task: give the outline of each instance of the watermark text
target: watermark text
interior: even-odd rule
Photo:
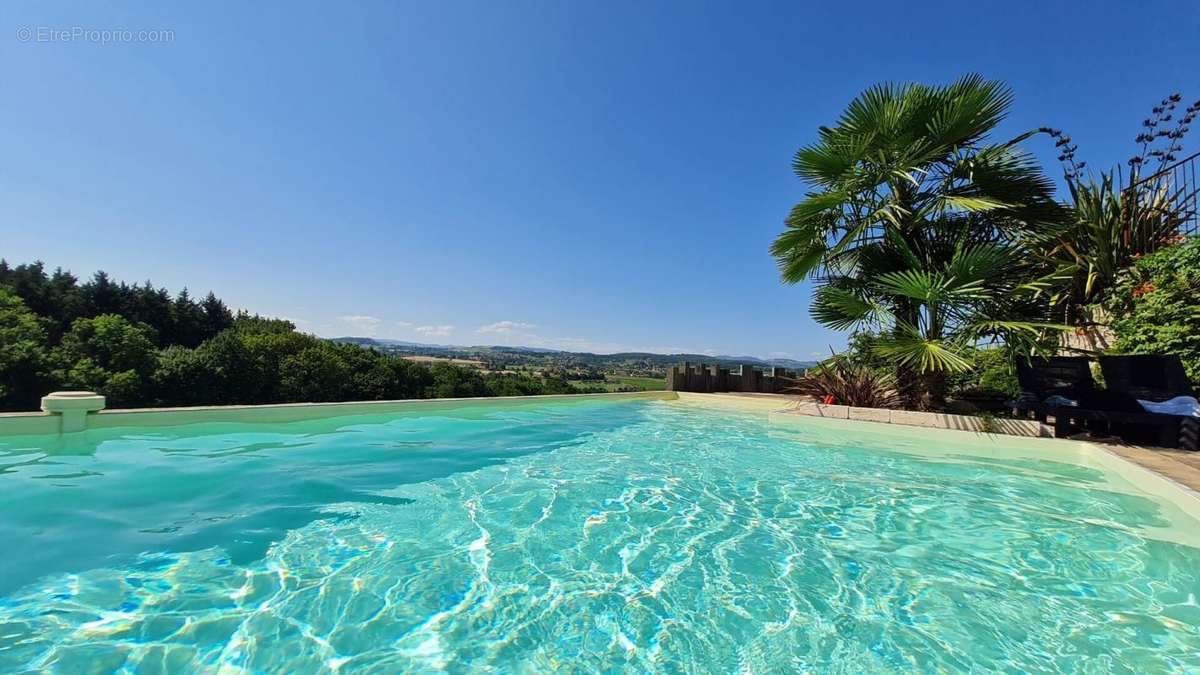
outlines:
[[[54,27],[48,26],[21,26],[16,31],[16,39],[21,42],[44,43],[67,43],[76,42],[100,44],[166,43],[175,41],[175,31],[171,29],[136,29],[114,28],[94,28],[82,26]]]

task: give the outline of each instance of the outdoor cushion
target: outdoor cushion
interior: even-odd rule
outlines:
[[[1200,417],[1200,401],[1190,396],[1180,396],[1161,402],[1138,400],[1145,410],[1155,413]]]

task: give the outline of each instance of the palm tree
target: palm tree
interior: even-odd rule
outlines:
[[[1053,186],[1030,156],[1016,146],[1034,131],[1002,144],[989,144],[986,137],[1004,117],[1013,99],[1010,89],[972,74],[947,86],[879,85],[864,92],[849,105],[834,128],[821,127],[818,142],[798,150],[793,170],[813,188],[786,218],[787,228],[771,246],[786,283],[798,283],[810,277],[817,281],[811,311],[817,322],[835,329],[876,327],[886,334],[876,349],[893,361],[907,406],[937,407],[944,402],[945,374],[971,369],[971,353],[982,340],[1000,340],[1023,350],[1034,351],[1049,326],[1045,303],[1036,296],[1048,283],[1037,279],[1033,259],[1021,245],[1022,235],[1062,223],[1064,211],[1053,199]]]

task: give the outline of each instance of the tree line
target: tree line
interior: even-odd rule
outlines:
[[[292,322],[233,311],[211,292],[198,301],[185,289],[174,295],[150,283],[132,284],[117,281],[100,271],[84,282],[60,268],[48,273],[42,262],[12,266],[0,259],[0,411],[36,410],[43,395],[52,390],[77,389],[96,391],[106,396],[110,407],[209,405],[582,393],[565,380],[514,374],[489,373],[448,363],[421,364],[354,345],[333,343],[296,330]]]

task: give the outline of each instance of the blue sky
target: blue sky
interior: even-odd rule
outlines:
[[[1197,64],[1200,6],[1193,3],[845,3],[541,2],[252,3],[7,3],[0,10],[0,77],[7,99],[0,111],[0,255],[12,261],[40,260],[85,275],[102,268],[118,278],[214,292],[235,306],[294,319],[301,329],[327,336],[351,334],[443,343],[529,345],[582,350],[701,351],[810,358],[844,342],[808,318],[808,287],[781,285],[767,248],[804,186],[790,173],[790,156],[862,89],[880,81],[946,82],[970,70],[1011,83],[1017,102],[1001,136],[1048,124],[1068,130],[1092,167],[1120,161],[1131,153],[1139,122],[1158,99],[1172,91],[1200,98]],[[171,41],[100,43],[85,36],[49,41],[48,29],[173,31]],[[1029,145],[1058,173],[1050,142]]]

